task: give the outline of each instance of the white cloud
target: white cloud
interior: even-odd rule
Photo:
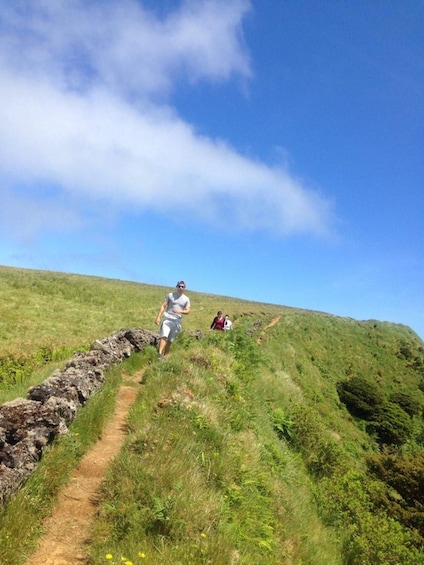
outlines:
[[[171,96],[174,78],[182,73],[190,80],[224,80],[235,74],[247,77],[250,73],[248,57],[242,43],[241,23],[249,4],[242,0],[217,0],[184,2],[180,8],[161,21],[135,1],[73,2],[45,1],[37,4],[37,9],[30,1],[7,6],[2,18],[7,23],[0,46],[0,143],[0,174],[18,187],[20,183],[33,188],[25,197],[37,200],[39,187],[45,182],[64,191],[74,201],[102,199],[123,207],[128,206],[168,213],[179,208],[207,221],[225,208],[226,217],[242,229],[268,229],[281,233],[326,233],[329,221],[329,206],[323,199],[308,190],[285,170],[272,168],[243,156],[225,142],[200,136],[192,126],[182,121],[170,107],[164,105],[164,96]],[[9,199],[10,207],[17,200]]]
[[[0,59],[6,65],[35,76],[46,75],[59,86],[85,91],[94,85],[103,85],[122,94],[157,95],[171,90],[176,74],[184,73],[190,81],[205,78],[211,80],[225,80],[235,73],[248,76],[250,72],[248,56],[242,44],[241,23],[249,8],[249,0],[191,0],[182,3],[181,7],[162,19],[144,9],[141,3],[134,0],[75,0],[68,2],[53,0],[42,0],[36,3],[22,0],[16,3],[3,2],[0,17],[3,23],[0,39]]]

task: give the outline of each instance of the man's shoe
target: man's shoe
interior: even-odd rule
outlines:
[[[163,359],[161,360],[165,359],[164,355],[160,354],[158,354],[158,359]]]

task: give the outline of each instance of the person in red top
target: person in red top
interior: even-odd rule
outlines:
[[[218,311],[217,314],[213,320],[210,329],[215,330],[223,331],[224,323],[225,319],[222,313],[222,311]]]

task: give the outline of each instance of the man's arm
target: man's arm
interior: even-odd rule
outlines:
[[[158,325],[160,324],[160,320],[163,313],[164,312],[167,305],[167,300],[165,300],[161,305],[156,318],[156,325]]]
[[[173,311],[174,313],[179,314],[189,314],[190,312],[190,305],[187,305],[183,308],[185,309],[180,309],[174,308]]]
[[[189,314],[190,312],[190,305],[188,305],[180,312],[183,314]]]

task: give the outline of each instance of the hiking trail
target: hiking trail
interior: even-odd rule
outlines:
[[[84,455],[67,484],[60,493],[52,514],[45,519],[43,527],[45,532],[39,540],[36,550],[28,559],[25,565],[73,565],[86,562],[86,554],[83,546],[88,540],[88,534],[91,521],[97,508],[96,498],[107,469],[111,461],[119,452],[125,440],[126,434],[126,424],[129,411],[140,389],[136,383],[141,385],[144,369],[132,376],[123,376],[124,381],[117,392],[115,412],[112,418],[106,425],[98,442]],[[124,384],[129,382],[135,384]]]
[[[263,329],[260,335],[257,340],[257,344],[261,344],[263,337],[264,336],[267,329],[277,324],[281,318],[281,316],[276,316],[278,317],[273,318],[269,324]]]
[[[123,376],[124,381],[117,393],[115,412],[111,420],[107,423],[99,441],[84,455],[79,464],[72,474],[68,483],[59,494],[57,502],[50,515],[45,519],[43,527],[44,531],[33,554],[29,557],[24,565],[75,565],[79,563],[83,564],[87,559],[84,546],[87,541],[91,521],[97,509],[96,497],[110,462],[117,456],[125,440],[126,434],[126,424],[129,411],[140,389],[136,384],[142,384],[144,369],[132,376]],[[262,331],[256,342],[260,344],[267,329],[277,324],[281,317],[277,316]],[[124,384],[129,382],[133,384]]]

